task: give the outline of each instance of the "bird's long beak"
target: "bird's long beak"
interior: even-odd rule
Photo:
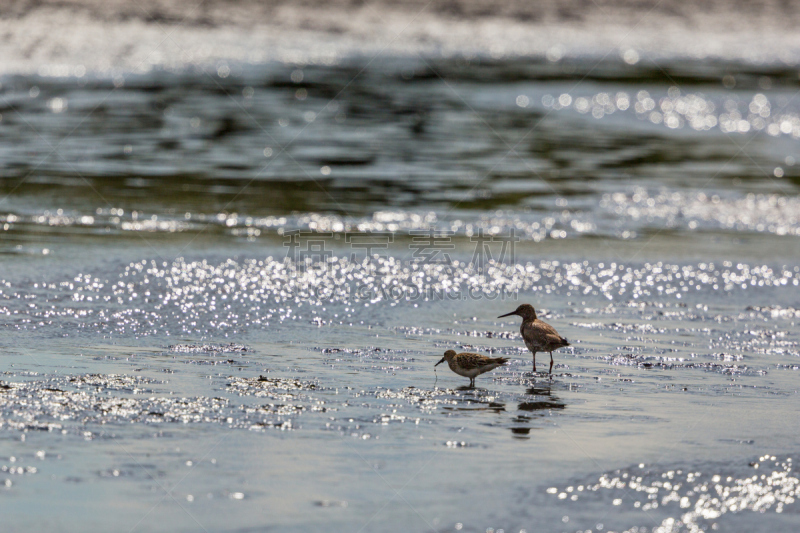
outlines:
[[[441,363],[446,361],[446,359],[444,356],[440,361],[435,364],[434,366],[438,366],[438,364],[442,364]]]
[[[499,316],[496,318],[501,318],[516,314],[516,311],[512,311],[512,312]]]

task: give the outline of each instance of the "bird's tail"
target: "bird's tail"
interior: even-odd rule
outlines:
[[[564,346],[569,346],[571,345],[569,341],[566,338],[562,337],[561,340]]]
[[[498,357],[493,359],[493,362],[497,363],[502,365],[503,364],[507,363],[509,360],[508,358],[502,357]]]

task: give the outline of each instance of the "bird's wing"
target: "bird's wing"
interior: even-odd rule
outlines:
[[[563,342],[562,338],[553,327],[546,323],[538,320],[534,322],[526,324],[523,329],[523,337],[531,343],[531,344],[542,347],[555,344],[562,344]]]
[[[465,370],[472,370],[478,368],[490,363],[490,358],[474,353],[462,353],[458,355],[458,363],[461,368]]]

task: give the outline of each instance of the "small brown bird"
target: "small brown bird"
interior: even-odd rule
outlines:
[[[474,382],[476,377],[481,374],[492,370],[508,362],[508,359],[503,357],[492,358],[475,353],[457,353],[453,350],[449,350],[444,353],[443,358],[438,362],[434,366],[446,361],[451,370],[460,375],[470,379],[470,386],[474,387]]]
[[[566,338],[560,336],[556,330],[550,325],[538,319],[534,307],[528,304],[522,304],[514,311],[498,317],[500,318],[512,315],[517,315],[522,317],[522,321],[520,331],[526,346],[533,353],[533,372],[536,372],[536,354],[538,351],[550,353],[550,364],[549,373],[552,374],[553,362],[552,351],[570,345]]]

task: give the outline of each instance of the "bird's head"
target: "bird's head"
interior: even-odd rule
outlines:
[[[443,362],[447,361],[448,363],[456,356],[456,352],[453,350],[447,350],[444,354],[443,358],[433,366],[437,366]]]
[[[535,309],[532,305],[528,304],[521,304],[517,309],[509,313],[497,317],[500,318],[512,315],[517,315],[521,317],[526,320],[529,319],[534,320],[537,318]]]

